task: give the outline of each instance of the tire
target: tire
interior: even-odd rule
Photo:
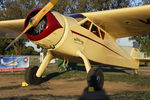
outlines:
[[[37,85],[41,84],[41,82],[42,78],[40,77],[41,78],[36,77],[36,73],[39,67],[35,66],[36,67],[30,67],[26,70],[25,75],[25,81],[30,85]]]
[[[95,67],[91,68],[91,69],[88,74],[87,77],[88,88],[89,87],[94,87],[94,90],[98,91],[103,89],[104,80],[104,76],[103,73],[100,68],[96,67]]]

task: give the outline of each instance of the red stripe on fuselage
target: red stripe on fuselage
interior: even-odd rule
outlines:
[[[71,32],[73,33],[83,37],[88,39],[104,47],[118,55],[122,57],[123,57],[123,56],[111,49],[105,45],[99,42],[92,39],[91,38],[84,35],[76,32],[74,31]]]

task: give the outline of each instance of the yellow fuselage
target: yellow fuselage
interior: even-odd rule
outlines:
[[[105,33],[105,37],[104,35],[103,39],[99,31],[100,36],[99,37],[94,34],[90,31],[93,24],[96,26],[94,23],[90,23],[92,24],[89,28],[90,29],[85,29],[85,28],[81,26],[81,24],[90,19],[87,18],[80,22],[78,22],[73,18],[64,16],[58,13],[54,12],[52,12],[55,17],[61,25],[63,27],[56,30],[48,36],[38,41],[33,41],[34,43],[43,47],[44,48],[51,49],[52,52],[58,57],[63,57],[67,59],[70,56],[78,58],[77,51],[79,50],[90,60],[98,63],[111,65],[123,67],[128,68],[137,69],[139,65],[139,62],[130,56],[126,53],[117,45],[116,41],[117,40],[108,34],[110,33],[108,33],[101,28],[97,26],[99,29],[100,30],[101,30]],[[52,47],[53,45],[53,49]]]

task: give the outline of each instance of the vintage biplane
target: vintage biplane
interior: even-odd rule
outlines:
[[[91,62],[97,63],[101,65],[110,65],[127,68],[134,69],[139,69],[139,60],[150,60],[150,59],[146,58],[143,59],[137,58],[137,51],[134,47],[130,55],[123,51],[121,47],[120,48],[116,42],[116,39],[126,37],[146,34],[150,34],[150,5],[148,5],[137,7],[119,9],[94,12],[85,13],[73,14],[66,16],[59,13],[55,11],[51,10],[58,1],[59,0],[52,0],[42,9],[35,9],[28,15],[26,19],[9,20],[5,21],[0,21],[0,38],[15,38],[13,42],[5,49],[7,49],[14,43],[19,39],[28,37],[27,38],[40,47],[47,49],[47,54],[42,63],[39,67],[29,67],[25,75],[25,79],[28,84],[40,84],[42,75],[50,61],[54,58],[64,58],[70,61],[75,62],[84,62],[85,67],[87,72],[87,80],[88,86],[92,87],[96,90],[101,90],[103,86],[104,81],[104,77],[102,72],[99,68],[95,67],[91,67]]]

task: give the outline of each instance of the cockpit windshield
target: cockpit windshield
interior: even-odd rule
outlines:
[[[80,14],[71,14],[73,15],[69,15],[69,17],[73,17],[75,19],[79,22],[86,18],[84,15]]]

